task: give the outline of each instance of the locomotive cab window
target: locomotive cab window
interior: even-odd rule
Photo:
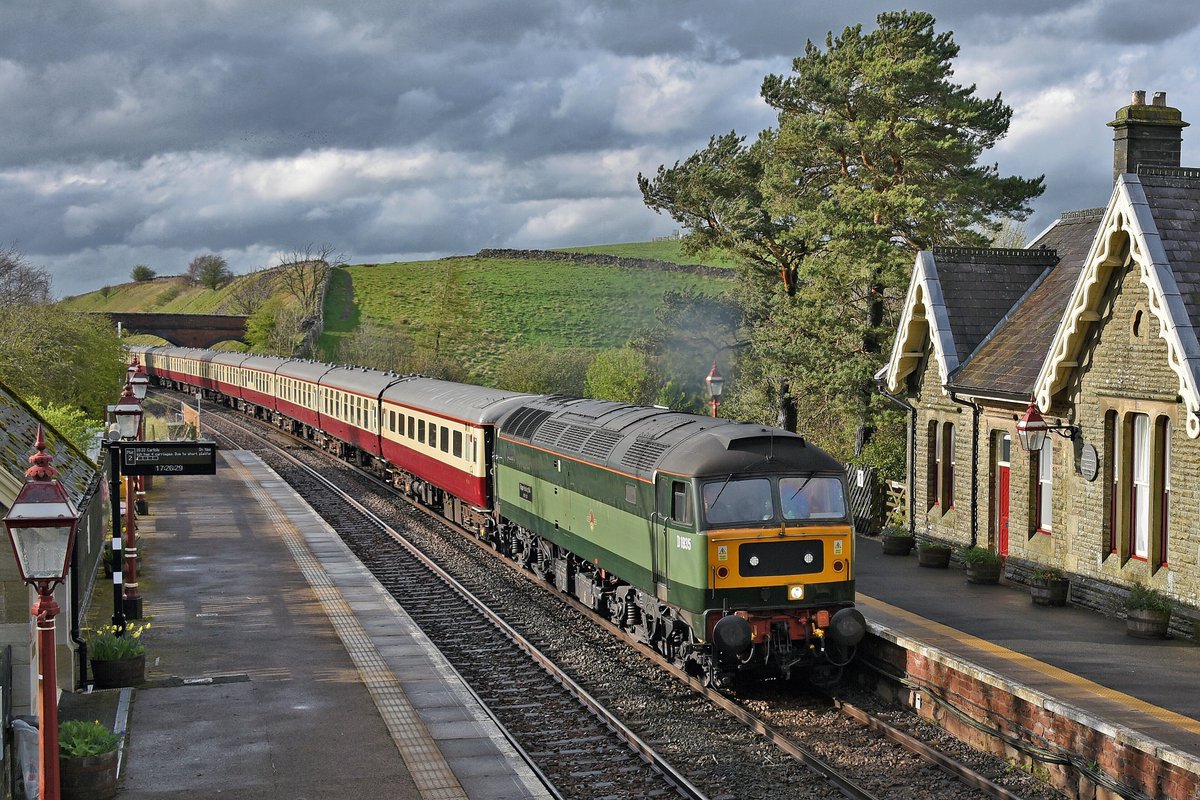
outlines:
[[[690,525],[692,521],[691,505],[687,483],[682,481],[671,481],[671,520],[684,525]]]
[[[768,521],[774,517],[774,506],[771,480],[764,478],[739,479],[728,479],[709,482],[702,487],[705,517],[709,524],[717,525]]]
[[[841,478],[836,477],[809,475],[810,476],[786,477],[780,478],[779,484],[784,520],[843,519],[846,515],[846,507]]]

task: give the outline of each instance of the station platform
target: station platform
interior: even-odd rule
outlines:
[[[1124,620],[1076,606],[1054,607],[1033,605],[1028,588],[1017,584],[981,585],[967,583],[963,570],[919,567],[915,549],[910,556],[883,555],[880,540],[859,536],[856,555],[858,603],[873,633],[909,652],[951,668],[1005,695],[1010,705],[1004,712],[1013,717],[1014,698],[1096,735],[1092,738],[1122,743],[1167,764],[1180,773],[1200,775],[1200,694],[1195,687],[1200,669],[1200,645],[1189,639],[1146,640],[1127,636]],[[1076,733],[1066,746],[1091,746]],[[1161,788],[1148,796],[1175,796]],[[979,706],[992,705],[984,690]]]
[[[159,478],[147,496],[150,514],[138,519],[145,572],[139,575],[147,642],[146,683],[134,689],[125,714],[129,733],[121,770],[121,799],[228,797],[289,800],[342,797],[387,797],[420,800],[549,798],[550,794],[446,661],[316,513],[252,453],[238,450],[218,451],[217,475]],[[62,718],[108,718],[129,690],[63,694]],[[98,589],[94,603],[105,605],[105,592]]]

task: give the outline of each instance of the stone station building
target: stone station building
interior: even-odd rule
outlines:
[[[889,362],[879,375],[883,390],[910,408],[908,459],[909,523],[918,537],[990,548],[1007,557],[1006,575],[1024,581],[1034,566],[1055,566],[1071,576],[1072,601],[1114,611],[1132,585],[1139,582],[1166,592],[1178,603],[1173,627],[1190,633],[1200,599],[1200,347],[1200,169],[1180,168],[1183,119],[1159,92],[1148,105],[1142,91],[1107,124],[1114,128],[1114,187],[1106,207],[1065,213],[1024,249],[936,249],[918,254]],[[1026,453],[1018,443],[1017,424],[1032,400],[1054,430],[1039,453]]]

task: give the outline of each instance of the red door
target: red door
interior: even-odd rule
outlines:
[[[1009,540],[1008,536],[1010,505],[1010,468],[1011,438],[1009,434],[1000,432],[995,439],[996,481],[995,507],[996,513],[996,547],[1000,556],[1008,556]]]
[[[1010,469],[1008,464],[1003,464],[998,466],[997,495],[997,548],[1000,555],[1006,557],[1008,554],[1009,540],[1008,536]]]

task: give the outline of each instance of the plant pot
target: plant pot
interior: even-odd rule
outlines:
[[[1164,612],[1147,609],[1127,609],[1127,634],[1132,637],[1149,639],[1160,638],[1166,638],[1170,619],[1170,612]]]
[[[93,678],[95,688],[100,689],[115,688],[129,686],[136,686],[144,681],[145,653],[135,657],[124,659],[107,660],[91,659]]]
[[[966,566],[966,575],[968,583],[979,584],[998,584],[1001,574],[1003,565],[1000,563],[981,563]]]
[[[116,750],[92,756],[65,758],[60,758],[60,795],[63,800],[108,800],[116,795],[117,789],[117,777],[118,753]]]
[[[910,536],[885,536],[881,538],[883,553],[889,555],[907,556],[911,551],[915,543],[914,537]]]
[[[951,557],[951,550],[946,547],[918,547],[918,564],[923,567],[940,568],[947,568]]]
[[[1070,584],[1069,579],[1035,579],[1030,584],[1030,590],[1032,602],[1037,605],[1052,606],[1066,606],[1068,597]]]

